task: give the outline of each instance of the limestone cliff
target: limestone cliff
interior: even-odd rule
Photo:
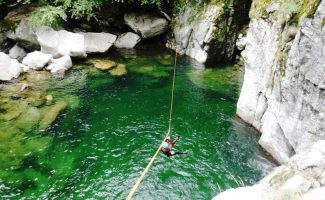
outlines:
[[[325,139],[325,31],[324,23],[325,11],[325,0],[300,0],[288,1],[278,0],[274,1],[264,0],[254,0],[250,14],[251,21],[248,29],[246,49],[242,53],[245,65],[245,75],[244,82],[238,103],[237,114],[243,119],[261,131],[262,135],[259,142],[262,147],[281,163],[286,163],[291,156],[308,148],[320,139]]]
[[[177,9],[173,18],[172,29],[174,37],[166,46],[178,51],[181,54],[185,54],[195,59],[201,63],[210,62],[216,62],[228,60],[233,60],[235,53],[235,44],[238,33],[242,26],[247,20],[250,3],[250,0],[221,0],[199,1],[192,5],[190,1],[179,1],[179,5],[174,9]]]

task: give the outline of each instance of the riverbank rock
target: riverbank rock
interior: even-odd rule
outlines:
[[[14,59],[20,60],[20,61],[27,55],[24,49],[20,47],[17,44],[9,50],[9,56]]]
[[[325,92],[325,56],[324,52],[325,31],[324,27],[325,9],[325,1],[308,1],[307,5],[294,4],[298,11],[290,12],[284,8],[287,4],[278,2],[281,9],[276,10],[272,9],[271,13],[266,12],[268,5],[260,2],[254,2],[250,14],[252,19],[248,28],[246,48],[242,53],[245,67],[245,75],[243,85],[237,106],[237,114],[244,120],[262,132],[262,136],[259,142],[263,148],[281,163],[286,163],[292,155],[303,151],[319,140],[325,139]],[[290,19],[296,19],[296,25],[291,23]],[[262,14],[267,13],[267,17]]]
[[[131,13],[127,13],[124,15],[124,19],[127,25],[134,31],[139,34],[145,39],[160,35],[166,32],[168,28],[168,22],[165,18],[152,14],[141,14]]]
[[[52,74],[64,74],[65,72],[66,71],[72,67],[72,61],[70,56],[68,55],[64,55],[63,57],[56,59],[52,59],[50,65],[46,67],[46,69],[51,71]]]
[[[121,34],[115,42],[114,45],[116,48],[120,48],[131,49],[135,47],[141,40],[141,38],[140,36],[136,34],[131,32],[126,32],[128,33]]]
[[[8,55],[1,52],[0,53],[0,80],[3,81],[8,81],[14,78],[18,78],[18,77],[22,71],[22,69],[20,63],[16,60],[9,57]]]
[[[114,43],[116,40],[117,36],[109,33],[98,33],[88,32],[84,33],[80,32],[79,34],[83,35],[84,36],[85,44],[85,49],[87,53],[104,53],[108,51]]]
[[[179,3],[183,6],[175,15],[172,22],[172,30],[174,37],[167,42],[166,46],[176,51],[181,54],[185,54],[201,63],[210,62],[219,62],[232,61],[235,56],[236,39],[240,29],[248,20],[248,15],[250,4],[248,1],[233,0],[233,1],[220,2],[216,3],[212,1],[209,4],[202,1],[194,1],[195,3],[184,1]]]
[[[283,199],[288,200],[315,200],[324,198],[325,190],[325,140],[320,140],[313,145],[309,150],[306,150],[292,157],[288,163],[282,166],[275,168],[269,175],[253,186],[243,187],[235,189],[229,189],[214,197],[213,200],[256,200],[279,200]]]
[[[52,55],[43,53],[39,51],[35,51],[31,53],[28,53],[26,57],[23,59],[22,64],[26,66],[28,69],[39,70],[43,69],[50,61],[52,59]]]
[[[56,31],[49,27],[42,27],[36,31],[37,39],[41,47],[41,51],[44,53],[53,55],[54,58],[58,58],[63,56],[67,54],[72,57],[86,57],[85,44],[85,39],[83,35],[76,33],[69,32],[65,30]]]
[[[22,19],[18,26],[16,27],[14,31],[10,31],[5,35],[9,38],[17,42],[18,42],[19,45],[27,49],[32,50],[38,49],[40,48],[39,43],[37,40],[37,37],[34,30],[28,25],[28,19]]]

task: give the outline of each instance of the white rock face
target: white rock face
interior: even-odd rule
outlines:
[[[79,34],[80,34],[84,36],[85,44],[85,49],[87,53],[103,53],[107,52],[117,39],[117,36],[109,33],[98,33],[88,32],[84,33],[80,32]]]
[[[68,69],[72,67],[72,61],[70,56],[69,55],[65,55],[62,57],[57,59],[53,59],[51,60],[51,64],[47,67],[46,68],[46,69],[51,71],[52,74],[64,74]]]
[[[23,19],[19,24],[15,30],[16,31],[11,31],[6,34],[7,37],[18,42],[20,46],[24,47],[25,48],[33,50],[34,49],[39,49],[39,42],[37,41],[37,37],[34,30],[28,26],[28,19]]]
[[[210,5],[202,12],[205,15],[197,18],[190,22],[189,21],[194,12],[192,7],[185,7],[183,12],[178,15],[175,20],[175,25],[173,31],[175,38],[175,42],[171,41],[172,42],[167,43],[167,47],[171,48],[175,50],[181,54],[185,54],[201,63],[205,63],[208,57],[209,43],[213,38],[212,32],[213,32],[215,18],[218,16],[218,12],[220,12],[221,8],[215,5]]]
[[[135,32],[140,34],[144,39],[149,38],[160,35],[166,32],[168,28],[168,22],[165,18],[156,16],[157,15],[149,14],[144,14],[128,13],[124,15],[124,20],[128,26],[134,30]]]
[[[39,70],[43,69],[50,61],[52,59],[52,55],[43,53],[39,51],[35,51],[31,53],[28,53],[26,57],[23,59],[22,64],[26,66],[28,69]],[[24,70],[26,70],[25,68]]]
[[[20,60],[24,58],[26,55],[26,53],[24,49],[20,47],[16,44],[15,46],[11,48],[9,52],[9,56],[14,59]]]
[[[286,165],[275,168],[272,173],[253,186],[237,188],[238,189],[229,189],[214,197],[213,200],[283,200],[281,199],[290,200],[323,200],[325,196],[325,182],[321,182],[325,176],[325,140],[321,140],[316,143],[308,150],[300,153],[292,157]]]
[[[313,18],[308,18],[302,19],[296,35],[293,40],[288,40],[288,34],[290,31],[290,27],[281,28],[281,23],[272,20],[254,19],[250,22],[247,38],[247,42],[245,50],[242,54],[245,64],[245,74],[244,81],[237,107],[237,114],[243,119],[255,127],[262,132],[262,136],[259,142],[263,148],[267,150],[271,155],[281,163],[286,163],[294,153],[299,153],[308,148],[319,140],[325,139],[325,42],[325,26],[321,23],[325,16],[325,1],[322,0]]]
[[[67,54],[71,56],[72,57],[86,57],[85,44],[85,38],[83,35],[76,33],[69,32],[65,30],[56,31],[49,27],[44,27],[42,28],[41,28],[36,31],[37,39],[41,47],[41,51],[44,53],[53,55],[53,57],[58,58],[63,56]]]
[[[11,58],[6,54],[5,54],[2,52],[0,52],[0,80],[3,81],[8,81],[14,78],[18,78],[18,77],[22,71],[22,67],[21,69],[20,64],[17,60]]]
[[[135,47],[141,40],[141,38],[140,36],[136,34],[131,32],[126,32],[128,33],[121,34],[116,41],[114,45],[116,48],[120,48],[131,49]]]

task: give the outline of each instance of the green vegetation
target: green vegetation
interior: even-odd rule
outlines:
[[[33,27],[45,25],[50,26],[54,28],[60,28],[64,22],[68,19],[80,19],[89,21],[92,19],[96,20],[100,10],[106,5],[113,5],[113,6],[134,4],[142,6],[146,5],[150,5],[160,7],[162,3],[168,3],[168,0],[53,0],[55,1],[47,0],[36,1],[26,0],[17,0],[16,4],[33,4],[37,5],[37,9],[33,12],[30,18],[30,23]],[[0,0],[0,6],[5,7],[10,5],[14,2],[7,0]]]
[[[301,19],[305,17],[312,18],[314,15],[321,1],[319,0],[293,0],[289,1],[283,0],[277,0],[273,1],[269,0],[254,0],[252,4],[252,8],[250,12],[250,18],[263,18],[268,17],[269,14],[271,14],[276,17],[285,15],[289,16],[292,20],[292,22],[299,23]],[[279,5],[279,9],[274,10],[272,13],[267,13],[267,8],[272,2],[275,6],[277,4]]]

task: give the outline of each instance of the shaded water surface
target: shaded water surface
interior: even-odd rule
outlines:
[[[68,103],[68,107],[46,131],[24,133],[23,139],[15,141],[21,145],[29,141],[38,141],[22,155],[14,167],[10,167],[10,159],[5,156],[13,147],[7,140],[1,141],[0,168],[0,197],[7,199],[124,199],[132,186],[152,156],[168,128],[168,118],[172,71],[172,53],[164,50],[139,50],[135,52],[126,52],[116,53],[109,57],[119,63],[125,64],[128,72],[124,75],[115,77],[104,71],[100,71],[87,64],[77,65],[61,80],[51,78],[44,92],[52,95],[54,99],[62,99]],[[259,154],[257,143],[258,135],[251,129],[235,118],[235,110],[243,71],[235,67],[222,67],[217,69],[197,70],[195,64],[185,57],[178,60],[173,123],[173,136],[180,135],[181,139],[175,146],[175,150],[188,150],[191,154],[168,158],[160,154],[136,194],[135,199],[210,199],[222,190],[240,185],[250,185],[260,179],[263,173],[263,159]],[[15,150],[19,151],[23,147],[17,146]]]

